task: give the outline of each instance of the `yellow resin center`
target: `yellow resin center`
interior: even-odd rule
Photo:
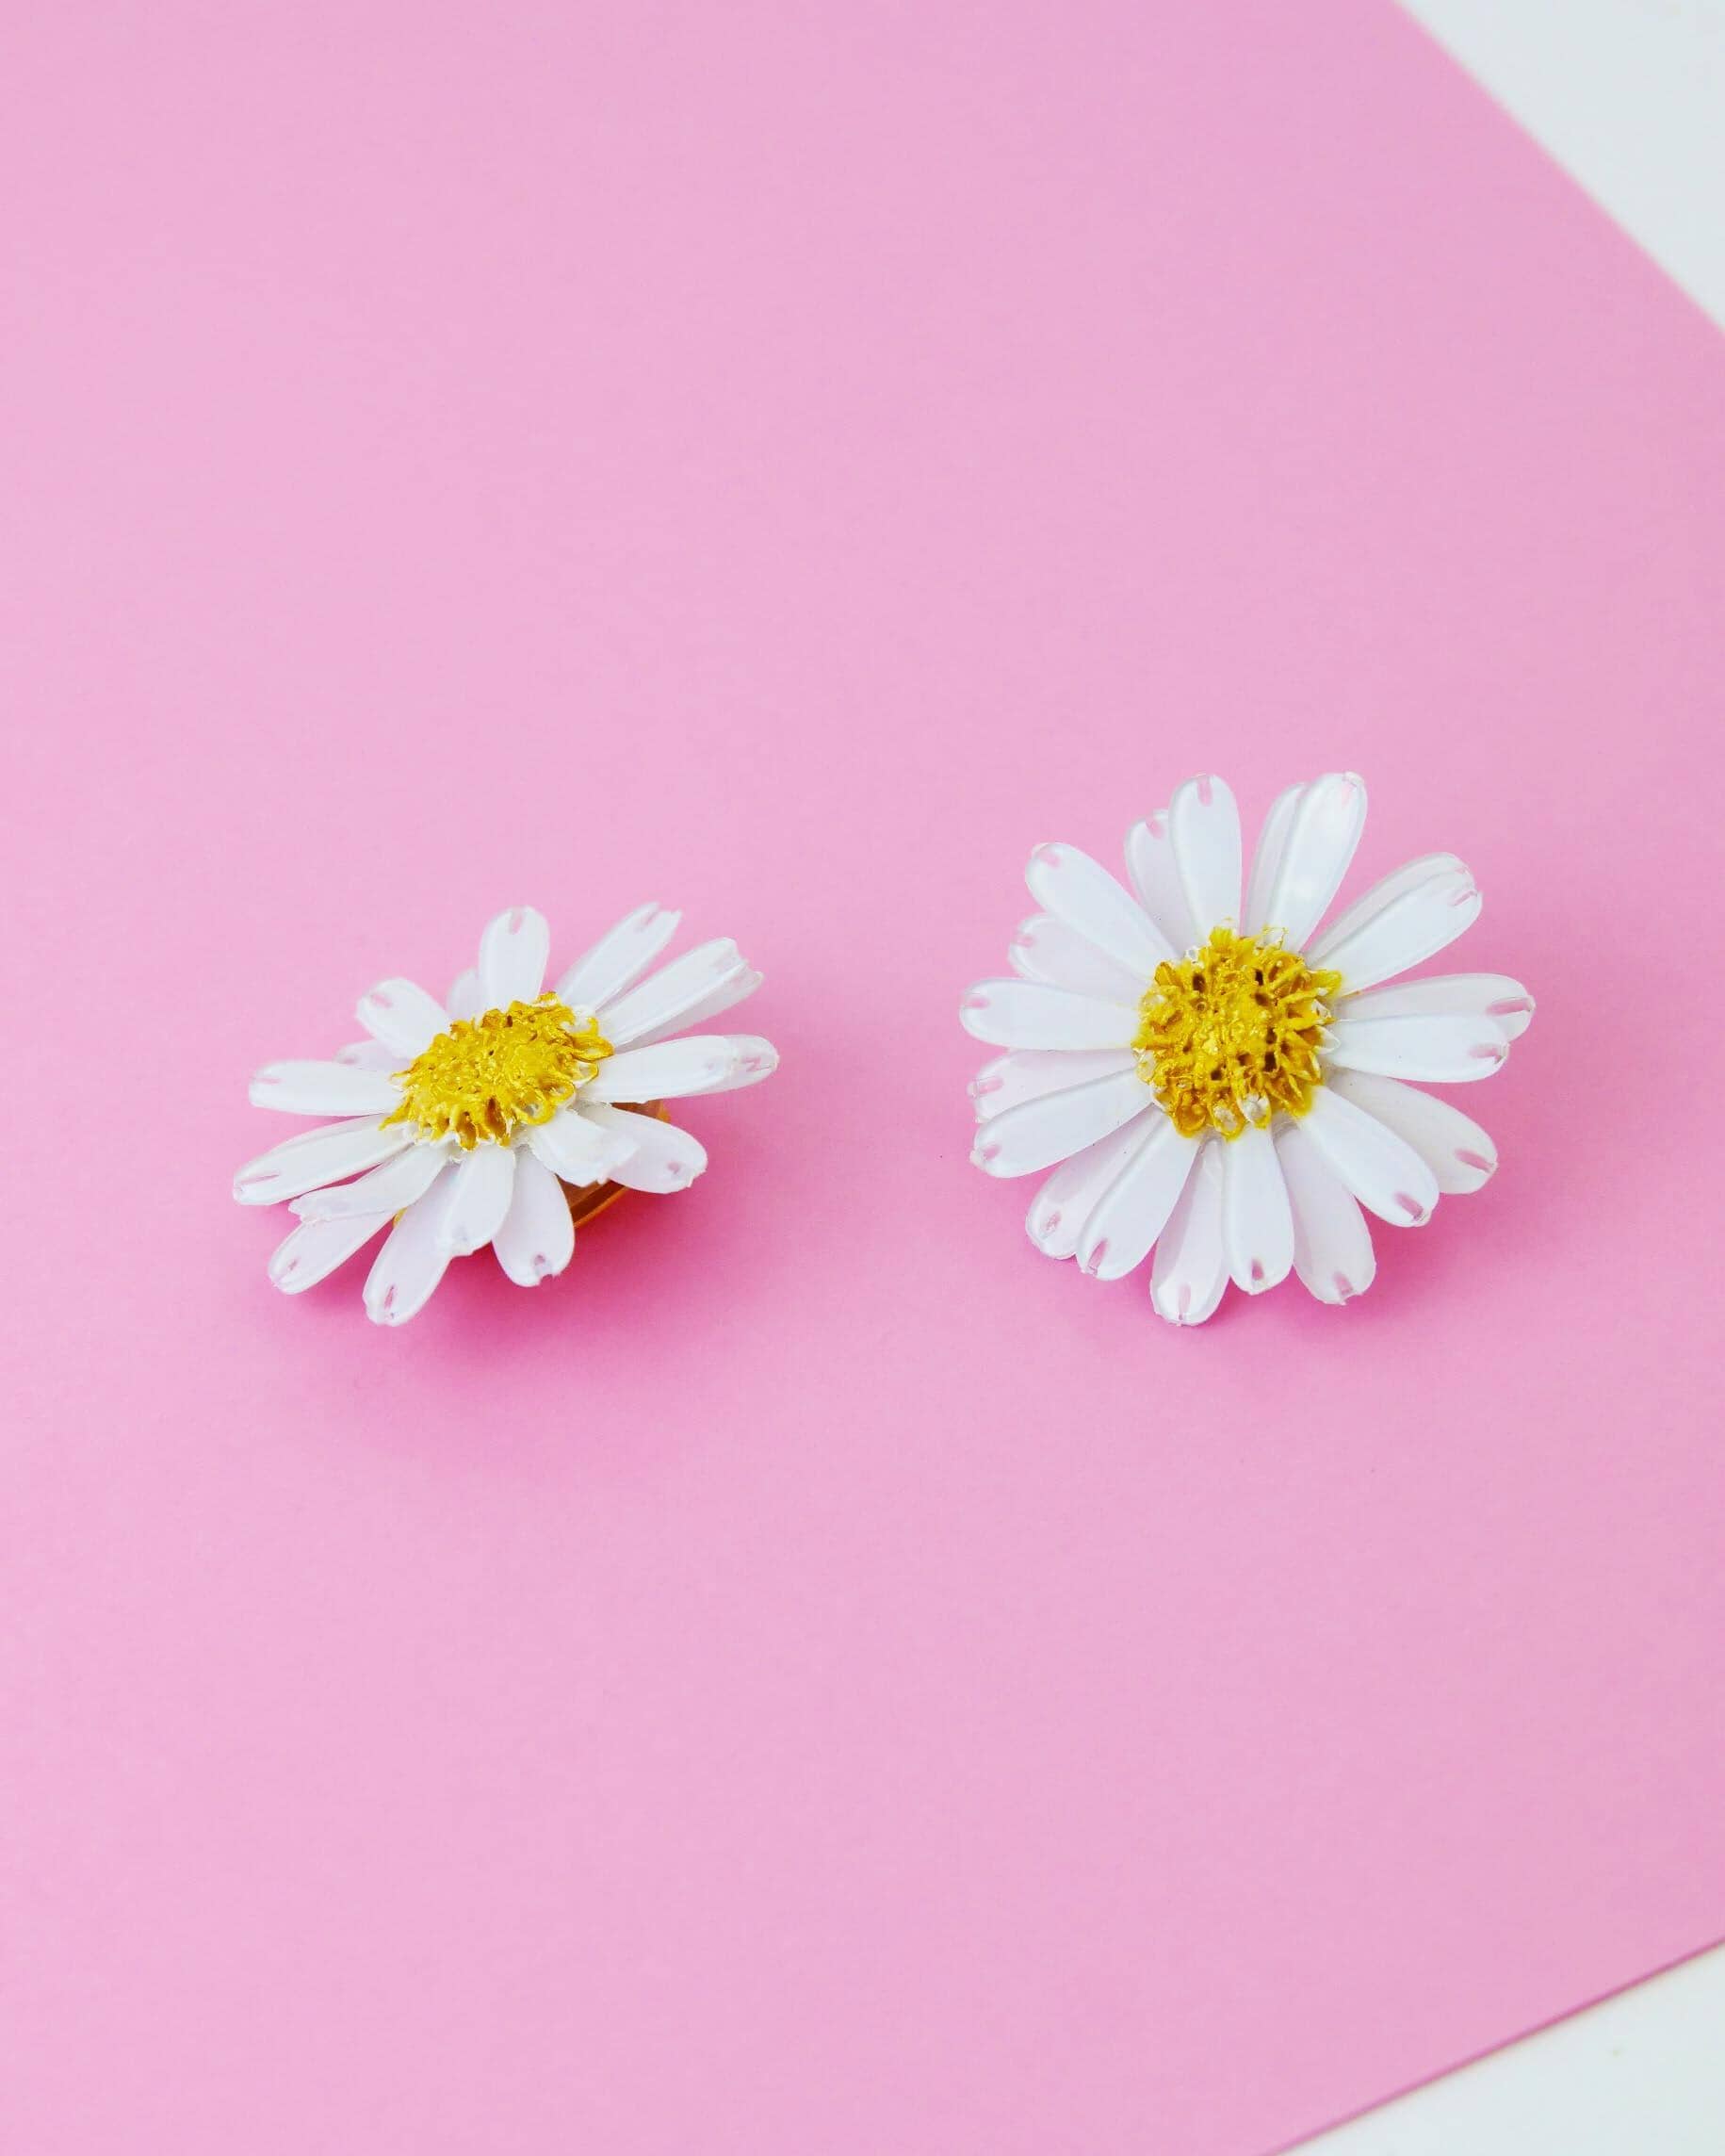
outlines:
[[[412,1122],[425,1138],[453,1137],[467,1151],[485,1141],[506,1143],[518,1126],[545,1124],[613,1052],[590,1013],[578,1015],[549,992],[529,1003],[518,1001],[472,1020],[459,1020],[434,1038],[401,1074],[403,1098],[384,1123]]]
[[[1194,954],[1160,965],[1141,1005],[1142,1023],[1133,1044],[1141,1074],[1180,1133],[1192,1138],[1211,1130],[1229,1139],[1268,1124],[1277,1111],[1304,1115],[1323,1077],[1318,1053],[1330,1014],[1326,1002],[1342,986],[1338,972],[1309,968],[1304,959],[1272,940],[1249,938],[1219,925]]]

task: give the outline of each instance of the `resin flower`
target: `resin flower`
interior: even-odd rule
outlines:
[[[301,1223],[273,1252],[269,1277],[289,1294],[316,1284],[388,1226],[365,1288],[366,1310],[378,1323],[402,1323],[425,1305],[451,1260],[491,1246],[509,1279],[529,1287],[563,1270],[575,1248],[571,1193],[609,1184],[656,1194],[684,1189],[707,1164],[700,1142],[653,1112],[663,1100],[751,1086],[776,1068],[776,1052],[758,1037],[680,1032],[710,1020],[752,992],[760,980],[727,939],[702,945],[642,978],[674,934],[681,916],[650,904],[631,912],[545,990],[550,933],[542,915],[523,907],[497,916],[481,936],[478,966],[456,979],[445,1005],[409,980],[386,980],[360,999],[357,1016],[370,1037],[326,1060],[273,1063],[252,1081],[252,1102],[294,1114],[344,1119],[290,1139],[238,1171],[234,1197],[252,1206],[288,1200]]]
[[[1175,1323],[1199,1324],[1216,1309],[1229,1279],[1253,1295],[1295,1272],[1318,1300],[1341,1304],[1370,1285],[1376,1262],[1362,1208],[1397,1227],[1424,1224],[1443,1194],[1476,1190],[1496,1168],[1492,1141],[1460,1110],[1408,1083],[1455,1085],[1496,1071],[1535,1008],[1522,984],[1498,974],[1450,974],[1382,986],[1446,948],[1478,917],[1481,897],[1467,869],[1451,854],[1424,856],[1388,876],[1319,934],[1363,830],[1367,797],[1358,776],[1334,773],[1284,791],[1267,815],[1243,900],[1240,819],[1229,787],[1212,776],[1186,781],[1166,810],[1132,826],[1125,849],[1134,896],[1085,854],[1062,843],[1035,848],[1026,876],[1040,911],[1020,926],[1010,955],[1018,978],[983,982],[964,998],[961,1020],[973,1037],[1005,1050],[971,1085],[980,1126],[973,1161],[997,1177],[1050,1173],[1031,1205],[1026,1227],[1038,1249],[1103,1279],[1120,1278],[1155,1251],[1150,1288],[1156,1311]]]

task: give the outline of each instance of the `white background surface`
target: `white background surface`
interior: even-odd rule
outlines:
[[[1725,1947],[1717,1949],[1310,2141],[1299,2156],[1718,2156],[1725,2148]]]
[[[1725,0],[1405,0],[1401,2],[1709,315],[1725,327]],[[1306,2143],[1301,2156],[1725,2156],[1725,1946]]]
[[[1710,315],[1725,327],[1725,0],[1401,0],[1404,6]]]

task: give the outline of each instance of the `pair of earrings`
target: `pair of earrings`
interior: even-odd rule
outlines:
[[[1365,823],[1365,787],[1355,774],[1332,774],[1285,790],[1268,813],[1246,879],[1235,800],[1219,777],[1197,776],[1127,835],[1129,889],[1074,846],[1038,845],[1026,874],[1038,909],[1013,939],[1013,977],[979,984],[961,1003],[964,1026],[1002,1053],[976,1077],[977,1165],[995,1176],[1046,1175],[1026,1221],[1036,1248],[1104,1280],[1123,1277],[1152,1254],[1151,1302],[1172,1323],[1202,1323],[1230,1282],[1253,1295],[1295,1273],[1318,1300],[1341,1304],[1369,1286],[1376,1266],[1365,1211],[1399,1227],[1424,1224],[1441,1194],[1476,1190],[1496,1168],[1492,1142],[1469,1117],[1412,1084],[1476,1081],[1499,1068],[1535,1007],[1522,984],[1499,974],[1443,975],[1384,986],[1449,945],[1478,917],[1480,892],[1454,855],[1423,856],[1385,878],[1320,935],[1318,927],[1351,862]],[[399,1324],[425,1306],[451,1260],[491,1246],[509,1279],[530,1287],[564,1269],[578,1224],[627,1189],[662,1194],[686,1187],[707,1164],[701,1143],[667,1119],[668,1101],[751,1086],[773,1072],[777,1053],[759,1037],[702,1031],[761,982],[729,939],[711,940],[652,972],[681,917],[651,904],[627,916],[548,988],[549,927],[529,907],[499,914],[443,1003],[405,979],[381,983],[357,1006],[366,1037],[326,1060],[269,1064],[252,1082],[254,1104],[334,1120],[287,1141],[238,1171],[234,1196],[244,1204],[288,1202],[299,1222],[270,1258],[269,1279],[289,1294],[315,1285],[388,1228],[364,1288],[368,1315]]]

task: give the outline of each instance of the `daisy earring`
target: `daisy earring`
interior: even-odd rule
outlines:
[[[1441,1195],[1477,1190],[1496,1168],[1494,1145],[1475,1121],[1420,1086],[1473,1083],[1499,1070],[1535,1008],[1521,983],[1495,973],[1444,974],[1383,985],[1440,953],[1478,918],[1481,894],[1453,854],[1423,856],[1388,876],[1319,933],[1364,830],[1366,789],[1355,774],[1333,774],[1286,789],[1270,809],[1246,879],[1235,799],[1220,778],[1200,776],[1178,787],[1168,808],[1132,826],[1125,843],[1131,892],[1088,856],[1064,843],[1035,848],[1026,876],[1039,911],[1020,926],[1009,955],[1017,978],[982,982],[963,999],[961,1021],[975,1037],[1005,1051],[971,1085],[980,1127],[972,1161],[996,1177],[1049,1173],[1032,1202],[1026,1227],[1036,1248],[1103,1280],[1122,1277],[1152,1255],[1150,1300],[1163,1317],[1197,1325],[1215,1311],[1229,1281],[1252,1296],[1295,1273],[1317,1300],[1340,1305],[1370,1286],[1376,1264],[1366,1211],[1399,1228],[1424,1224]]]
[[[701,1143],[665,1119],[664,1102],[754,1085],[776,1069],[776,1052],[759,1037],[692,1032],[752,993],[761,981],[729,939],[709,941],[648,972],[675,932],[681,915],[649,904],[626,916],[545,990],[550,939],[545,917],[528,907],[501,913],[482,932],[477,966],[458,975],[444,1004],[409,980],[388,979],[361,997],[357,1014],[369,1037],[338,1050],[331,1060],[272,1063],[252,1080],[252,1103],[300,1116],[340,1119],[292,1138],[238,1170],[233,1195],[244,1205],[287,1202],[300,1223],[276,1249],[268,1270],[276,1286],[295,1294],[321,1281],[387,1228],[365,1287],[366,1311],[377,1323],[400,1324],[424,1307],[452,1260],[490,1247],[513,1282],[529,1287],[562,1271],[574,1251],[576,1224],[627,1190],[666,1194],[686,1188],[708,1162]]]

